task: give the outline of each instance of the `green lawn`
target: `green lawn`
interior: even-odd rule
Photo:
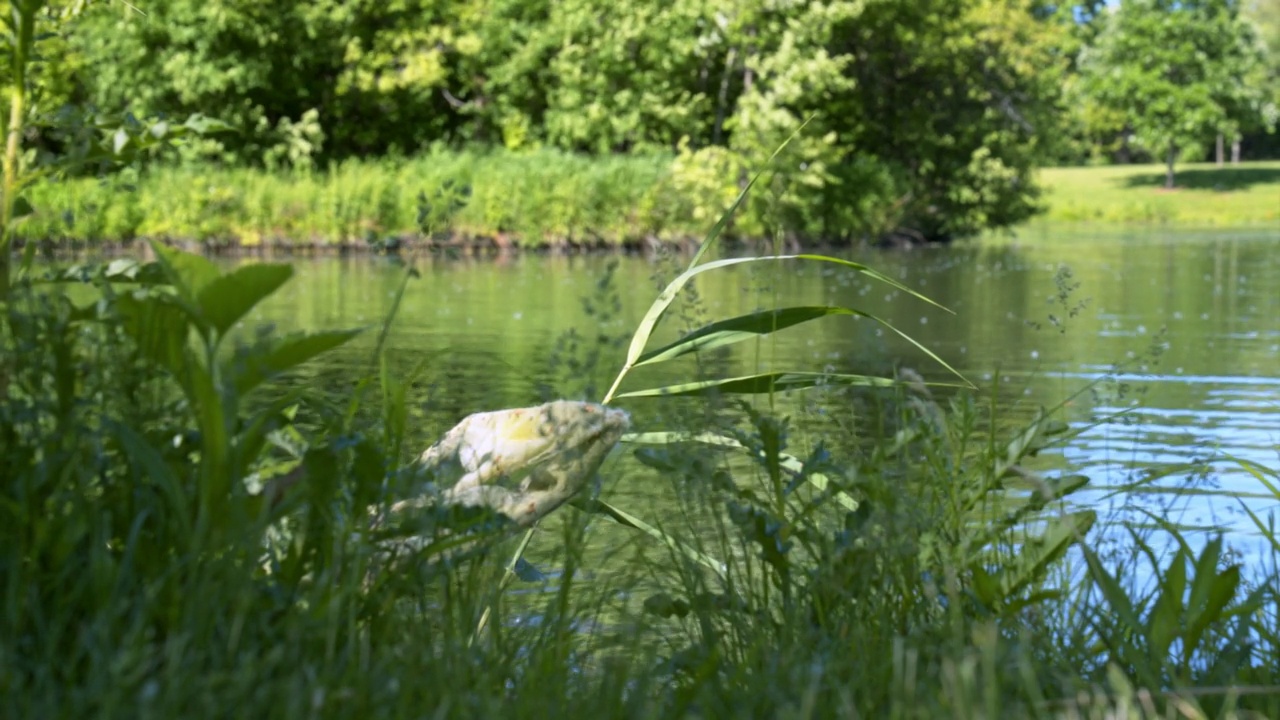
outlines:
[[[1211,163],[1178,165],[1176,169],[1176,189],[1163,189],[1164,167],[1159,165],[1053,168],[1042,170],[1040,179],[1045,188],[1046,213],[1031,221],[1031,225],[1051,225],[1070,224],[1104,226],[1129,225],[1196,227],[1246,227],[1273,226],[1280,230],[1280,162],[1268,161],[1218,167]]]

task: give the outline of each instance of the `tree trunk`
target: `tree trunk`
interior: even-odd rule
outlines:
[[[1238,135],[1233,141],[1232,145],[1231,162],[1234,166],[1240,163],[1240,155],[1241,145],[1240,138]]]
[[[728,110],[728,98],[732,73],[737,57],[737,48],[730,48],[726,57],[724,70],[718,94],[716,114],[712,138],[712,145],[721,145],[723,124]]]
[[[1173,189],[1175,181],[1174,167],[1176,155],[1176,150],[1174,145],[1170,144],[1167,154],[1167,161],[1165,185],[1165,189]]]
[[[1215,149],[1215,161],[1217,166],[1220,167],[1224,165],[1224,137],[1222,133],[1217,133]]]

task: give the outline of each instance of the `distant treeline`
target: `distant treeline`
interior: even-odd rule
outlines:
[[[835,240],[896,235],[935,241],[1019,223],[1037,212],[1037,193],[1030,171],[1044,165],[1135,159],[1202,159],[1223,135],[1227,148],[1242,138],[1250,159],[1280,150],[1266,126],[1274,116],[1278,72],[1264,50],[1277,42],[1276,2],[1256,2],[1246,18],[1231,0],[1171,3],[1160,0],[1125,0],[1119,12],[1107,12],[1103,1],[1061,6],[1041,0],[871,0],[816,2],[697,0],[177,0],[93,5],[62,0],[49,8],[63,16],[57,37],[43,41],[33,113],[65,112],[55,128],[30,139],[36,149],[56,150],[90,128],[66,121],[66,110],[145,118],[203,113],[227,122],[235,131],[188,143],[176,159],[306,171],[349,159],[412,156],[443,149],[556,150],[575,153],[660,155],[723,174],[689,186],[727,206],[733,192],[807,118],[813,118],[754,198],[760,234]],[[1174,98],[1182,134],[1164,132],[1143,97],[1183,89],[1190,94]],[[1159,32],[1130,30],[1144,17],[1158,24]],[[1140,45],[1143,32],[1169,56]]]

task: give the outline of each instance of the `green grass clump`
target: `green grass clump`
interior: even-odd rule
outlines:
[[[86,281],[95,298],[62,293],[59,285],[17,283],[0,326],[0,595],[0,714],[6,717],[674,717],[1245,717],[1280,713],[1280,625],[1274,563],[1246,570],[1221,541],[1193,547],[1170,525],[1168,550],[1137,530],[1124,545],[1101,543],[1102,517],[1064,502],[1088,479],[1037,473],[1035,456],[1073,432],[1046,411],[1012,427],[965,391],[943,400],[909,372],[890,387],[817,388],[832,421],[821,436],[801,436],[772,404],[787,405],[779,393],[753,393],[758,402],[728,402],[722,397],[638,400],[660,404],[651,422],[665,431],[637,435],[605,470],[614,496],[622,483],[647,483],[675,499],[675,510],[642,525],[594,495],[549,519],[534,540],[535,562],[515,565],[521,584],[506,592],[502,565],[517,541],[501,518],[456,509],[425,512],[411,531],[423,540],[417,555],[389,558],[369,512],[415,491],[408,373],[399,372],[376,345],[365,372],[340,391],[285,377],[275,397],[259,396],[259,387],[351,335],[237,335],[236,321],[288,279],[287,265],[246,265],[224,275],[202,258],[156,246],[157,264],[76,268],[53,279]],[[654,354],[642,351],[671,295],[667,293],[642,323],[623,370],[703,347],[763,336],[795,314],[756,314],[712,323]],[[611,519],[649,531],[602,548]],[[1259,483],[1280,495],[1277,472],[1249,465]],[[870,410],[863,416],[839,411],[849,392]],[[1266,518],[1255,518],[1277,559],[1280,547]]]
[[[737,188],[697,160],[658,154],[593,158],[551,150],[524,151],[442,151],[411,158],[350,161],[318,171],[272,172],[239,168],[157,166],[144,173],[38,184],[30,193],[36,213],[17,226],[17,237],[62,246],[90,246],[148,238],[171,239],[218,247],[391,247],[408,242],[457,241],[516,247],[621,246],[657,241],[678,243],[701,237],[709,220],[720,216]],[[1032,228],[1213,228],[1274,227],[1280,224],[1280,163],[1246,163],[1239,166],[1183,165],[1176,191],[1163,190],[1163,169],[1155,165],[1044,169],[1039,176],[1046,189],[1046,212],[1027,225]],[[746,212],[739,231],[759,230],[760,217]]]
[[[1242,228],[1280,226],[1280,162],[1249,162],[1221,167],[1208,163],[1178,165],[1175,190],[1164,189],[1164,167],[1159,165],[1134,165],[1043,169],[1038,180],[1044,185],[1046,212],[1028,225],[1049,227],[1078,225],[1096,227]]]
[[[647,238],[682,239],[698,231],[688,202],[672,201],[670,156],[633,156],[592,159],[555,151],[523,152],[442,152],[405,160],[350,161],[322,171],[287,173],[205,167],[156,167],[145,173],[38,185],[31,194],[38,212],[18,229],[21,238],[65,244],[119,242],[142,238],[175,239],[213,245],[355,246],[435,239],[480,240],[511,246],[614,245],[639,242]]]

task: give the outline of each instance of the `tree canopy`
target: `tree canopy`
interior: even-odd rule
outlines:
[[[1243,127],[1257,122],[1264,116],[1269,99],[1262,83],[1265,56],[1250,25],[1240,18],[1237,5],[1229,0],[1200,0],[1195,2],[1164,0],[1126,0],[1114,12],[1094,47],[1087,50],[1082,61],[1088,94],[1097,104],[1112,111],[1139,145],[1158,156],[1163,155],[1167,166],[1166,187],[1174,186],[1174,165],[1181,151],[1219,133],[1236,137]]]
[[[1217,131],[1235,134],[1259,127],[1278,78],[1263,63],[1263,47],[1233,1],[1124,0],[1114,12],[1098,0],[1065,5],[1035,0],[557,0],[165,0],[137,11],[122,3],[104,4],[78,16],[39,75],[49,101],[141,116],[209,113],[231,124],[237,132],[187,144],[187,158],[305,168],[353,157],[415,153],[438,147],[502,148],[511,151],[545,147],[596,155],[627,152],[674,154],[674,182],[721,210],[753,170],[807,119],[811,121],[739,221],[742,232],[833,240],[898,236],[936,240],[1014,225],[1036,211],[1035,167],[1083,158],[1115,137],[1129,137],[1162,160],[1203,145]]]

